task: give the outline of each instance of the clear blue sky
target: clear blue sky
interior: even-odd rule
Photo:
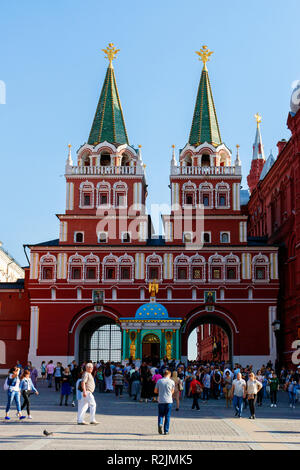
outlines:
[[[1,207],[1,224],[0,237],[6,249],[22,264],[26,264],[22,243],[35,243],[59,237],[59,225],[55,214],[65,210],[65,182],[63,176],[68,142],[73,144],[73,154],[87,140],[107,65],[101,50],[111,41],[121,50],[114,65],[130,143],[143,146],[143,157],[147,167],[149,190],[149,203],[169,202],[168,178],[172,144],[181,149],[187,142],[201,69],[195,53],[205,43],[214,53],[208,67],[223,141],[232,149],[239,143],[245,181],[250,166],[255,127],[254,113],[260,112],[263,118],[261,128],[266,154],[272,149],[277,156],[276,144],[279,139],[290,137],[286,125],[292,82],[300,78],[299,17],[300,0],[253,0],[249,2],[233,1],[169,0],[146,2],[135,0],[116,0],[110,3],[99,0],[13,0],[1,4],[0,27],[0,79],[6,83],[7,91],[6,105],[0,105]]]

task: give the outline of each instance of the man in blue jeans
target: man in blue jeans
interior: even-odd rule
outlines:
[[[174,390],[175,390],[175,385],[174,381],[170,379],[172,373],[168,370],[165,370],[164,377],[157,382],[155,388],[154,392],[158,394],[158,430],[159,434],[163,434],[163,429],[166,436],[169,432],[170,421]],[[162,425],[164,420],[164,426]]]
[[[236,411],[235,417],[236,416],[240,417],[241,418],[243,407],[243,400],[246,396],[246,383],[244,379],[242,379],[242,377],[241,372],[237,373],[237,378],[233,381],[232,386],[231,393],[233,397],[233,405]]]

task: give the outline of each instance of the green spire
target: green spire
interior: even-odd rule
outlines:
[[[203,46],[203,50],[196,53],[201,56],[201,59],[204,63],[199,85],[191,129],[189,139],[189,144],[196,146],[202,143],[207,142],[215,146],[221,145],[221,139],[218,122],[211,89],[206,63],[209,59],[207,58],[213,53],[208,51],[206,46]]]
[[[123,113],[121,105],[113,67],[112,62],[114,56],[118,51],[113,46],[113,44],[109,44],[109,47],[104,51],[107,55],[110,63],[109,64],[97,107],[94,119],[87,144],[94,145],[104,141],[120,144],[129,144],[125,124]]]

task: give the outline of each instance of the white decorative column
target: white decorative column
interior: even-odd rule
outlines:
[[[36,363],[37,351],[38,346],[39,320],[39,307],[35,306],[31,307],[30,329],[30,341],[28,359],[30,361],[33,363]]]

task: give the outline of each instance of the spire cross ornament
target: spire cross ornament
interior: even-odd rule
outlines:
[[[113,43],[109,43],[106,49],[102,49],[102,50],[106,55],[106,57],[109,61],[109,67],[112,67],[112,62],[115,58],[116,54],[121,50],[115,48]]]
[[[259,114],[258,112],[254,117],[255,117],[257,123],[257,127],[259,127],[259,125],[261,122],[262,118]]]
[[[202,49],[199,50],[201,51],[196,51],[196,53],[199,57],[199,61],[200,59],[202,61],[204,65],[204,69],[207,70],[206,63],[207,62],[210,60],[210,57],[213,53],[213,51],[210,51],[206,45],[203,45]]]

